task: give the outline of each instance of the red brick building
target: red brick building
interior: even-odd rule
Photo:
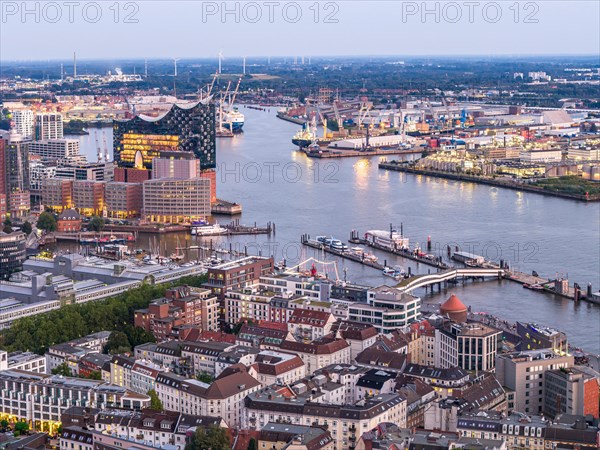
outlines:
[[[154,301],[145,309],[135,310],[134,319],[135,326],[140,327],[153,334],[159,342],[178,334],[178,328],[191,326],[198,327],[202,330],[211,331],[217,331],[218,299],[207,289],[200,289],[183,286],[167,290],[165,298]]]
[[[114,172],[114,182],[141,183],[151,178],[150,170],[145,169],[125,168],[119,167],[115,167]]]
[[[72,209],[65,209],[59,214],[57,224],[57,232],[78,232],[81,230],[81,226],[82,222],[80,214],[76,210]]]
[[[252,256],[221,264],[208,269],[208,282],[202,285],[209,289],[221,299],[228,290],[238,290],[254,284],[258,282],[261,276],[273,273],[274,269],[274,262],[273,258]]]

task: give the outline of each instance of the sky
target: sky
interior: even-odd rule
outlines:
[[[275,0],[231,2],[211,1],[164,1],[66,0],[29,2],[0,0],[0,61],[67,60],[77,51],[78,59],[158,58],[195,58],[216,57],[221,50],[224,58],[246,56],[407,55],[492,55],[575,54],[600,55],[600,2],[596,0],[540,1],[451,1],[432,2],[410,1],[288,1]]]

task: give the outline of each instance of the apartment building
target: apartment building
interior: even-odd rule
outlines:
[[[163,373],[158,376],[156,382],[156,391],[166,409],[181,412],[185,414],[204,415],[223,418],[228,427],[240,427],[242,423],[242,418],[244,411],[243,403],[246,396],[258,390],[261,385],[255,378],[250,375],[245,367],[238,366],[226,369],[213,383],[209,384],[201,382],[195,379],[187,379],[173,374]]]
[[[135,310],[134,319],[135,326],[140,327],[153,334],[158,341],[162,341],[172,336],[178,327],[187,326],[194,326],[206,331],[216,331],[218,327],[218,299],[207,289],[194,288],[187,286],[182,286],[167,290],[165,298],[154,301],[145,309]]]
[[[130,392],[122,387],[109,384],[102,381],[48,375],[16,370],[8,370],[0,372],[0,417],[16,420],[24,420],[31,423],[34,429],[55,433],[60,423],[62,414],[68,407],[75,406],[96,407],[100,408],[109,407],[116,407],[128,409],[141,409],[149,406],[151,400],[148,396]]]
[[[340,339],[336,339],[329,337],[328,337],[309,343],[304,343],[286,340],[281,343],[279,348],[283,351],[297,354],[303,360],[306,367],[306,372],[311,373],[326,366],[333,364],[343,364],[351,362],[350,355],[350,346],[347,341]]]
[[[325,426],[335,442],[335,448],[341,450],[348,450],[354,447],[358,438],[364,433],[371,430],[381,423],[388,422],[396,423],[402,426],[406,426],[406,400],[396,394],[383,394],[376,397],[350,404],[339,404],[324,402],[312,401],[314,396],[319,396],[319,392],[301,393],[296,392],[299,386],[295,388],[276,386],[262,389],[247,396],[245,400],[245,413],[242,427],[254,430],[260,430],[270,422],[276,421],[296,425],[302,425]]]
[[[330,333],[335,322],[334,316],[329,312],[314,311],[300,308],[293,309],[293,311],[288,323],[288,329],[294,338],[299,341],[310,342],[322,338]]]

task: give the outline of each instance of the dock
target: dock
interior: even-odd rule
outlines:
[[[241,225],[238,218],[237,219],[228,224],[223,226],[227,231],[224,235],[251,235],[266,234],[270,235],[275,233],[276,228],[274,222],[268,222],[265,227],[258,227],[256,221],[253,226],[249,226]]]
[[[230,202],[221,199],[217,199],[217,201],[211,204],[211,214],[218,215],[237,215],[242,213],[242,205],[238,203]]]
[[[82,232],[60,233],[56,232],[52,233],[54,241],[66,241],[79,242],[82,240],[97,240],[97,243],[104,244],[111,243],[111,241],[115,241],[134,242],[137,237],[135,233],[131,232],[114,232]]]
[[[360,264],[374,268],[378,270],[383,270],[384,266],[378,263],[373,261],[367,260],[357,255],[344,251],[333,249],[329,247],[325,246],[321,243],[310,239],[310,236],[305,234],[301,236],[301,242],[302,244],[315,249],[321,251],[346,259],[353,261]]]
[[[394,148],[390,149],[386,148],[379,148],[360,150],[354,150],[338,149],[332,150],[327,148],[317,151],[310,151],[308,148],[303,150],[308,157],[324,159],[333,158],[358,157],[381,156],[391,156],[421,154],[423,150],[419,149],[410,149]]]
[[[420,256],[410,249],[402,249],[404,248],[391,249],[378,244],[375,242],[368,241],[360,237],[357,231],[353,230],[348,241],[349,243],[364,245],[383,251],[390,254],[408,259],[434,267],[443,270],[451,268],[448,264],[444,263],[440,257],[436,259],[432,259]]]

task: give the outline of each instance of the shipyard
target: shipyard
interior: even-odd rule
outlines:
[[[91,18],[92,5],[84,5],[84,21],[51,20],[52,5],[8,5],[0,32],[0,443],[8,450],[500,450],[597,449],[600,438],[600,87],[598,3],[479,5],[345,2],[301,4],[120,3],[95,9],[101,28]],[[564,38],[564,23],[574,23],[586,35]]]

